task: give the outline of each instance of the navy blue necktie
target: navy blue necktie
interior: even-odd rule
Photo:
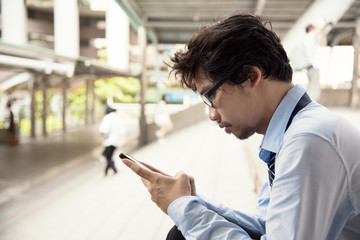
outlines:
[[[306,94],[308,93],[304,93],[304,94],[299,101],[295,107],[288,121],[285,131],[287,130],[291,123],[295,115],[303,108],[308,105],[311,101],[310,97]],[[275,165],[276,153],[272,152],[270,152],[270,160],[268,166],[268,174],[270,186],[271,188],[273,184],[273,180],[275,179]]]
[[[270,152],[270,161],[268,165],[268,175],[269,179],[270,187],[272,187],[274,178],[275,178],[275,161],[276,153],[272,152]]]

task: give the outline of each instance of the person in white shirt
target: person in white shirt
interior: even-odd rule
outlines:
[[[126,133],[126,129],[122,119],[119,112],[117,110],[107,107],[107,114],[103,118],[99,126],[99,132],[104,136],[103,147],[104,145],[104,150],[102,154],[107,160],[107,164],[105,170],[105,175],[106,177],[110,168],[117,174],[117,170],[115,164],[113,160],[113,155],[115,151],[120,149],[121,143],[121,139],[124,135]]]
[[[198,92],[209,107],[209,119],[214,121],[229,134],[233,134],[239,139],[245,139],[256,133],[264,135],[260,148],[259,157],[268,165],[269,171],[258,197],[258,206],[254,213],[242,212],[212,201],[197,193],[194,178],[181,171],[174,176],[170,176],[148,165],[153,171],[149,171],[126,159],[122,161],[140,177],[150,193],[152,199],[163,212],[169,215],[175,224],[167,236],[167,240],[182,239],[246,239],[279,240],[288,239],[305,240],[360,239],[360,131],[346,121],[310,99],[303,88],[292,83],[292,70],[286,53],[279,39],[274,32],[266,28],[259,18],[248,14],[238,14],[199,29],[187,45],[187,49],[174,53],[172,68],[180,83]]]
[[[159,102],[157,106],[156,113],[154,117],[154,121],[157,126],[158,126],[158,130],[155,133],[158,138],[159,142],[160,143],[164,143],[167,133],[171,131],[173,128],[173,124],[169,113],[166,107],[167,106],[169,97],[165,94],[164,94]]]
[[[320,46],[327,46],[326,36],[330,29],[331,23],[327,23],[320,27],[316,27],[311,24],[307,25],[305,29],[306,33],[303,44],[306,65],[305,67],[307,72],[308,80],[308,92],[310,96],[314,101],[318,101],[320,97],[321,93],[320,76],[320,67],[321,63],[320,54]]]

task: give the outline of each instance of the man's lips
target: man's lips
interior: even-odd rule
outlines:
[[[231,133],[230,127],[232,126],[228,124],[219,124],[220,129],[221,128],[224,128],[224,131],[227,133]]]

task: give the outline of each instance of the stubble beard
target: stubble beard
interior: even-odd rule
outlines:
[[[246,128],[244,129],[238,133],[234,134],[235,137],[241,140],[243,140],[247,139],[253,135],[256,131],[255,132],[255,128]]]

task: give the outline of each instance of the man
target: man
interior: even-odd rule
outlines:
[[[12,102],[13,101],[9,100],[6,105],[7,113],[8,114],[5,120],[5,125],[8,143],[11,145],[15,145],[18,144],[18,137],[16,133],[16,128],[13,111],[12,110]]]
[[[319,50],[320,46],[326,46],[327,44],[326,36],[332,25],[333,24],[329,23],[317,28],[311,24],[307,25],[305,29],[306,33],[303,44],[305,57],[307,74],[308,78],[308,92],[311,97],[314,101],[318,101],[320,97],[321,92],[320,79],[320,59]]]
[[[177,52],[173,58],[173,69],[181,83],[198,92],[209,107],[209,119],[218,123],[219,127],[241,139],[246,139],[255,133],[264,134],[259,157],[269,165],[269,176],[264,183],[258,197],[258,206],[254,214],[244,213],[211,201],[196,193],[194,179],[181,171],[174,178],[151,167],[155,172],[148,171],[125,159],[124,163],[140,176],[158,207],[172,218],[176,225],[169,233],[168,239],[228,239],[307,239],[360,239],[360,134],[358,130],[342,119],[334,115],[322,106],[310,100],[302,87],[292,85],[292,71],[286,54],[278,37],[264,26],[258,18],[251,15],[239,14],[203,28],[190,40],[186,50]]]
[[[154,133],[158,138],[158,140],[160,144],[164,144],[165,142],[165,138],[168,132],[170,132],[173,128],[173,124],[169,114],[167,111],[167,105],[169,101],[169,97],[165,94],[164,93],[159,102],[158,102],[154,119],[155,124],[158,126],[158,130]]]
[[[102,155],[106,158],[107,164],[105,170],[105,176],[107,176],[110,167],[116,175],[117,171],[114,160],[113,159],[113,155],[116,150],[120,150],[121,146],[121,141],[124,136],[126,129],[122,119],[118,110],[114,109],[110,107],[107,107],[106,114],[103,118],[99,126],[99,131],[104,137],[103,145],[104,149]]]

